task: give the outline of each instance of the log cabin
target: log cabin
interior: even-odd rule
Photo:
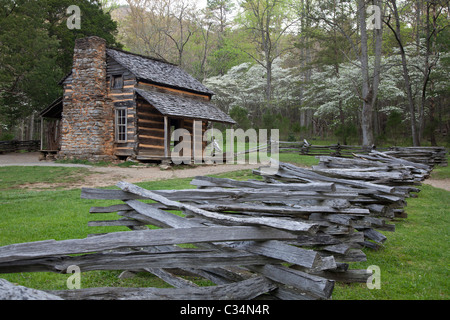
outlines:
[[[205,132],[207,126],[215,122],[233,125],[235,121],[211,102],[214,93],[178,66],[161,60],[107,47],[104,39],[94,36],[76,40],[74,51],[72,71],[59,82],[63,89],[63,96],[59,98],[41,112],[41,154],[46,155],[53,155],[58,159],[87,159],[95,161],[132,158],[140,161],[151,160],[170,160],[171,154],[170,146],[171,134],[175,129],[184,128],[191,134]],[[207,143],[202,143],[203,149]]]

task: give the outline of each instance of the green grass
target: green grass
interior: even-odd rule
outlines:
[[[310,167],[319,163],[319,161],[315,156],[301,155],[300,155],[296,153],[283,153],[279,154],[279,161],[282,162],[292,163],[293,164],[306,167]]]
[[[16,167],[12,166],[10,167],[0,167],[0,191],[3,190],[13,189],[20,186],[24,187],[30,184],[42,183],[46,183],[50,184],[54,183],[63,184],[76,182],[84,179],[84,177],[90,170],[86,168],[60,167],[46,167],[30,166]]]
[[[431,177],[433,179],[450,179],[450,166],[444,166],[446,167],[440,166],[436,166],[432,172]],[[447,157],[447,161],[450,165],[450,155],[448,155]]]
[[[31,176],[24,174],[24,167],[12,167],[0,168],[2,182],[0,194],[0,246],[12,244],[52,239],[59,240],[85,238],[88,234],[130,230],[125,227],[88,227],[87,222],[95,220],[111,220],[120,218],[116,213],[94,215],[89,213],[89,209],[94,206],[105,206],[122,203],[121,201],[111,200],[89,200],[80,198],[81,194],[81,189],[70,190],[44,191],[27,190],[19,187],[31,183],[66,181],[67,176],[60,174],[59,170],[53,171],[48,167],[35,167],[26,172]],[[136,277],[129,279],[118,279],[119,271],[90,271],[82,274],[81,283],[82,288],[107,286],[140,287],[171,287],[158,278],[148,273],[139,273]],[[37,273],[22,273],[2,274],[0,277],[21,285],[42,290],[60,290],[67,289],[66,284],[69,275],[46,272]],[[196,188],[190,184],[191,178],[144,182],[137,185],[150,189],[179,189]],[[216,176],[224,176],[235,179],[246,179],[253,177],[250,169]],[[63,168],[70,169],[66,173],[77,174],[84,172],[78,168]],[[189,278],[199,284],[205,284],[204,279]]]
[[[408,218],[396,221],[396,232],[384,232],[388,238],[383,248],[379,251],[365,250],[368,261],[351,264],[350,269],[365,269],[371,265],[379,265],[381,272],[381,289],[369,290],[365,284],[357,284],[345,285],[337,283],[333,293],[333,300],[348,299],[356,300],[365,299],[449,299],[449,290],[450,286],[448,270],[449,258],[449,222],[450,192],[424,185],[416,198],[408,199]],[[105,206],[122,202],[113,200],[89,200],[80,198],[81,190],[27,190],[19,187],[30,183],[49,182],[56,183],[82,177],[86,172],[84,168],[15,167],[2,167],[0,171],[0,245],[51,239],[57,240],[83,238],[89,234],[116,231],[126,231],[126,227],[87,227],[87,221],[117,219],[117,214],[89,214],[89,209],[93,206]],[[164,282],[148,273],[139,273],[136,277],[129,279],[118,279],[119,271],[92,271],[82,273],[81,282],[82,288],[108,286],[139,287],[169,287]],[[0,276],[14,283],[34,288],[48,290],[66,289],[67,274],[46,273],[27,273],[5,274]],[[191,178],[138,183],[146,189],[176,189],[195,188],[190,184]],[[282,154],[279,160],[309,166],[318,162],[314,157],[291,154]],[[214,176],[245,180],[257,178],[248,169]],[[443,167],[435,170],[440,177],[448,177],[448,168]]]
[[[156,166],[156,164],[147,164],[131,161],[121,161],[117,162],[107,161],[91,161],[84,159],[70,159],[65,160],[61,159],[62,160],[55,160],[55,163],[62,164],[76,164],[92,166],[99,167],[106,167],[115,166],[125,168],[134,166],[145,167],[152,166]]]
[[[450,247],[449,243],[450,209],[450,192],[426,185],[422,185],[418,198],[409,198],[407,208],[408,218],[400,220],[395,222],[396,228],[395,232],[383,232],[387,237],[384,247],[380,251],[366,250],[367,262],[351,264],[351,269],[366,269],[371,265],[376,265],[380,267],[381,277],[381,288],[369,290],[365,284],[355,284],[347,285],[337,284],[333,293],[333,299],[360,299],[395,300],[399,299],[408,300],[449,300],[450,281],[448,268]]]

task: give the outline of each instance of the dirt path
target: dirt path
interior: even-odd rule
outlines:
[[[427,179],[422,183],[430,185],[434,187],[443,189],[449,191],[450,191],[450,179]]]
[[[116,166],[106,167],[98,167],[75,164],[58,164],[51,161],[39,161],[39,153],[20,153],[0,154],[0,166],[51,166],[74,167],[84,167],[89,169],[93,173],[84,177],[83,181],[72,183],[70,185],[64,184],[64,188],[100,187],[111,186],[122,180],[133,183],[148,181],[153,181],[167,179],[196,177],[194,176],[223,173],[247,169],[254,169],[261,165],[220,165],[200,166],[181,169],[174,169],[161,170],[159,166],[151,167],[139,167],[121,168]],[[426,179],[423,183],[439,188],[450,191],[450,179]],[[33,184],[33,188],[48,187],[51,185],[40,184]]]
[[[261,165],[235,165],[206,165],[183,169],[170,169],[163,170],[158,167],[127,168],[111,167],[98,167],[92,168],[93,174],[87,176],[82,184],[85,186],[91,186],[98,187],[115,185],[118,181],[126,181],[132,183],[136,183],[146,181],[151,181],[180,178],[188,178],[198,176],[214,174],[256,168]]]
[[[85,176],[78,182],[56,184],[36,183],[35,184],[23,186],[27,188],[42,188],[61,187],[68,189],[86,187],[101,187],[112,186],[121,181],[125,181],[133,183],[179,178],[188,178],[197,176],[215,174],[256,168],[262,165],[251,165],[247,164],[243,165],[236,164],[230,165],[204,165],[192,167],[162,170],[159,166],[145,167],[135,167],[123,168],[115,166],[107,167],[102,167],[72,164],[59,164],[49,161],[39,161],[38,157],[39,153],[12,153],[8,154],[0,155],[0,166],[49,166],[72,167],[85,167],[92,173]]]
[[[59,164],[52,161],[39,161],[39,152],[31,152],[29,153],[14,153],[0,154],[0,167],[5,166],[50,166],[73,167],[92,167],[90,166],[83,165],[77,164]]]

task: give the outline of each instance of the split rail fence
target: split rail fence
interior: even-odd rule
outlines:
[[[121,270],[151,272],[174,288],[91,288],[46,292],[65,299],[254,299],[331,299],[335,282],[366,282],[371,275],[366,269],[351,269],[349,263],[368,260],[362,248],[380,249],[388,238],[381,231],[395,231],[395,221],[408,216],[404,209],[408,197],[417,196],[418,187],[430,174],[432,166],[399,158],[387,153],[372,150],[369,154],[355,154],[352,159],[319,155],[319,164],[308,169],[285,163],[279,163],[279,171],[270,175],[261,168],[254,170],[255,179],[244,181],[200,176],[190,182],[197,189],[171,190],[148,190],[126,182],[119,182],[117,190],[83,188],[81,198],[88,199],[119,200],[117,204],[104,207],[91,207],[90,212],[95,218],[104,213],[118,213],[119,220],[90,221],[89,226],[125,226],[134,231],[114,232],[77,239],[57,241],[53,240],[16,244],[0,247],[0,273],[48,271],[66,273],[69,266],[76,265],[83,271],[98,270]],[[199,286],[185,275],[194,275],[211,281],[215,285]],[[192,244],[189,248],[179,244]]]
[[[30,152],[39,151],[40,147],[40,140],[32,140],[24,141],[12,140],[10,141],[0,141],[0,154],[5,153],[9,153],[21,151],[26,151]]]
[[[430,166],[439,165],[448,166],[445,147],[399,147],[395,146],[386,148],[372,147],[374,148],[366,148],[362,146],[342,145],[338,144],[325,146],[309,144],[307,141],[299,142],[294,142],[278,141],[280,153],[298,153],[302,155],[319,156],[328,156],[353,158],[355,153],[358,154],[368,154],[373,150],[384,152],[395,157],[415,162],[424,163]]]

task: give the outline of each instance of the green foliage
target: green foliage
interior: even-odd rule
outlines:
[[[237,126],[245,131],[251,128],[251,122],[248,116],[248,110],[239,106],[233,106],[230,111],[229,113],[231,118],[235,120],[237,122]]]
[[[14,139],[14,135],[10,133],[6,133],[8,132],[0,134],[0,141],[9,141]]]
[[[33,111],[40,110],[61,95],[61,89],[56,83],[71,69],[74,39],[94,35],[105,38],[109,46],[122,47],[116,38],[120,28],[120,41],[134,52],[166,58],[170,61],[179,61],[186,70],[216,92],[215,100],[221,110],[228,111],[235,105],[248,110],[247,120],[256,128],[263,125],[289,131],[282,134],[287,138],[305,134],[312,137],[336,134],[343,140],[350,138],[358,141],[361,101],[360,34],[355,2],[330,0],[317,1],[265,0],[208,0],[206,8],[195,8],[191,1],[180,0],[126,1],[135,5],[134,10],[128,10],[116,0],[0,0],[0,121],[3,130],[8,130]],[[413,7],[406,1],[400,8],[401,29],[418,119],[422,107],[420,103],[426,70],[425,58],[432,68],[426,92],[423,133],[427,137],[448,124],[450,86],[448,80],[450,73],[450,29],[448,25],[447,8],[440,2],[417,2]],[[409,135],[407,126],[410,117],[404,90],[403,72],[398,54],[398,44],[392,32],[384,24],[383,31],[381,81],[374,112],[376,134],[385,141],[406,141]],[[81,10],[81,30],[69,30],[66,25],[67,15],[66,10],[69,5],[78,5]],[[370,75],[372,75],[374,55],[374,39],[370,32],[368,43]],[[402,123],[395,125],[389,122],[392,106],[402,115]],[[392,15],[391,9],[384,1],[382,10],[387,16]],[[417,21],[416,9],[421,9],[421,21]],[[426,5],[430,6],[430,16],[427,22]],[[442,133],[437,143],[445,141]],[[275,117],[280,114],[291,121]],[[183,10],[182,21],[176,21]]]
[[[351,138],[357,137],[358,133],[358,131],[357,126],[353,123],[347,123],[343,124],[339,124],[335,130],[334,133],[339,139],[339,143],[346,145],[350,143],[351,142],[349,142]]]
[[[231,68],[235,66],[249,61],[249,57],[243,51],[235,47],[234,41],[239,39],[238,33],[234,33],[234,39],[230,36],[222,40],[222,44],[215,49],[208,58],[208,60],[211,76],[223,75],[227,73]]]
[[[395,110],[390,113],[386,122],[386,133],[390,138],[395,146],[398,143],[401,131],[402,117],[401,113]]]
[[[76,39],[92,36],[98,36],[104,38],[109,46],[121,48],[121,44],[117,43],[115,39],[117,32],[117,23],[111,19],[110,13],[102,10],[100,1],[96,0],[92,1],[86,0],[43,0],[42,5],[46,6],[48,22],[47,26],[49,35],[56,37],[59,41],[59,47],[58,64],[65,74],[71,70],[72,65],[74,44]],[[67,17],[69,16],[66,11],[70,5],[76,5],[80,7],[81,15],[81,29],[69,29],[67,26]]]
[[[56,39],[48,34],[46,28],[45,7],[38,2],[24,0],[20,1],[2,0],[0,7],[0,41],[1,45],[0,59],[0,122],[10,128],[20,119],[26,116],[32,111],[52,101],[58,93],[55,83],[61,72],[55,64],[58,47],[58,43]]]
[[[283,140],[288,140],[291,135],[291,140],[298,140],[292,137],[291,128],[291,119],[282,115],[282,114],[274,112],[270,110],[263,114],[262,118],[262,127],[269,130],[272,129],[279,129],[280,139]]]
[[[94,35],[106,38],[108,45],[117,45],[114,36],[116,32],[117,26],[108,13],[103,12],[98,1],[78,0],[44,0],[40,1],[28,0],[0,0],[0,41],[2,45],[0,51],[0,123],[10,130],[19,120],[28,116],[34,111],[40,111],[62,94],[62,90],[58,84],[59,80],[71,69],[74,43],[74,39]],[[66,23],[68,15],[65,10],[71,5],[79,5],[81,12],[81,29],[69,30]]]

